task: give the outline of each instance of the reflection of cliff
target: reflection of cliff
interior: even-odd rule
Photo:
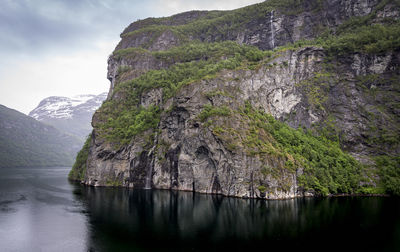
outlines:
[[[265,201],[230,198],[181,192],[115,189],[83,187],[75,194],[88,210],[91,234],[90,247],[96,251],[113,251],[141,249],[158,251],[163,250],[187,251],[190,249],[201,250],[209,248],[213,250],[238,251],[261,247],[271,249],[299,249],[306,248],[311,251],[324,247],[324,251],[331,249],[339,249],[345,243],[347,248],[361,249],[395,245],[390,237],[394,232],[393,216],[399,216],[400,208],[394,199],[378,198],[358,198],[297,199],[280,201]],[[333,237],[339,236],[341,241],[327,246]]]

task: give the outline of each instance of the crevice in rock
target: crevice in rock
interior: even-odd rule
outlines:
[[[178,182],[179,172],[178,170],[179,156],[181,149],[180,145],[179,145],[174,149],[168,150],[167,157],[170,163],[170,172],[169,170],[170,178],[170,187],[171,189],[175,189],[177,188],[179,184]]]

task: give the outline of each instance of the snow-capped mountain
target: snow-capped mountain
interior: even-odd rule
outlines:
[[[107,96],[107,93],[103,93],[99,95],[80,95],[74,96],[70,98],[67,97],[53,96],[46,98],[39,103],[38,107],[37,107],[29,113],[29,117],[30,116],[40,121],[45,120],[49,118],[66,119],[73,118],[77,113],[81,114],[87,112],[93,114],[96,109],[100,106]]]
[[[52,125],[60,130],[77,136],[83,140],[91,131],[91,119],[94,112],[102,103],[107,98],[107,93],[103,93],[99,95],[93,95],[87,94],[74,96],[70,98],[68,97],[53,96],[43,99],[36,108],[29,113],[29,115],[39,121]]]

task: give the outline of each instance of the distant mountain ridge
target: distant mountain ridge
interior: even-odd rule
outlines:
[[[40,122],[22,113],[4,106],[0,104],[0,167],[25,167],[30,166],[34,167],[41,166],[71,166],[77,152],[81,147],[81,140],[76,137],[61,132],[52,126]]]
[[[98,95],[85,94],[74,96],[70,98],[69,97],[55,96],[48,97],[41,101],[37,107],[28,114],[37,120],[51,125],[60,130],[76,136],[83,141],[86,136],[91,132],[91,119],[94,112],[102,103],[107,98],[107,93],[102,93]]]

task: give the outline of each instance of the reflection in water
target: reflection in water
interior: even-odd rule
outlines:
[[[0,169],[0,251],[217,251],[247,251],[252,250],[263,251],[268,250],[287,251],[340,251],[352,249],[356,251],[400,251],[400,200],[395,198],[351,198],[301,199],[277,201],[248,200],[190,193],[153,190],[136,190],[108,188],[92,188],[70,183],[66,179],[70,168],[14,168],[12,169]]]
[[[399,248],[398,239],[394,235],[399,233],[399,201],[392,198],[352,198],[298,199],[278,201],[250,200],[230,198],[220,196],[156,190],[137,190],[83,187],[76,185],[74,194],[87,210],[90,224],[89,247],[94,251],[149,250],[218,250],[243,251],[250,248],[281,249],[334,250],[346,248],[363,249],[375,249],[392,251]]]

